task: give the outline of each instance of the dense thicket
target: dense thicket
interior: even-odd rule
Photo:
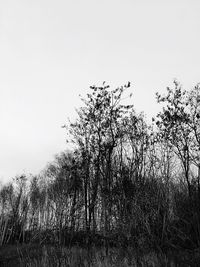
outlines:
[[[113,246],[131,246],[141,249],[168,249],[195,248],[199,246],[200,240],[200,85],[195,86],[191,91],[184,91],[175,80],[173,89],[168,88],[165,96],[157,95],[158,102],[163,104],[162,110],[153,120],[152,125],[147,125],[143,114],[136,114],[133,105],[127,105],[127,93],[131,83],[113,90],[104,84],[100,87],[92,86],[89,93],[83,100],[83,107],[79,109],[77,118],[74,122],[70,122],[65,126],[71,150],[60,153],[46,168],[40,175],[32,177],[18,176],[12,182],[2,187],[0,193],[0,241],[1,245],[14,242],[35,242],[46,243],[51,242],[68,245],[78,244],[88,246],[93,244],[106,247]]]

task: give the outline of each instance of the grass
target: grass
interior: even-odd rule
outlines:
[[[172,267],[179,266],[183,267],[198,266],[200,261],[199,253],[186,253],[176,254],[177,258],[172,255],[158,254],[153,252],[143,255],[139,255],[130,248],[125,250],[119,249],[110,249],[107,256],[104,249],[93,248],[89,250],[83,248],[77,247],[70,248],[49,246],[27,245],[21,245],[19,246],[12,246],[2,247],[0,251],[0,267],[74,267],[126,267],[130,266],[137,267],[137,266],[144,267],[152,267],[167,266]]]

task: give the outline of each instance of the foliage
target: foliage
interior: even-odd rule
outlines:
[[[132,249],[142,252],[155,251],[165,251],[187,249],[197,249],[200,245],[200,114],[200,85],[195,86],[191,91],[183,90],[181,85],[175,81],[173,88],[168,88],[165,96],[157,94],[157,101],[164,107],[153,120],[154,125],[148,125],[143,114],[137,114],[132,104],[123,104],[131,99],[125,96],[130,87],[130,83],[112,90],[105,82],[101,87],[91,86],[90,91],[83,100],[83,105],[77,112],[77,119],[65,126],[68,137],[68,142],[73,142],[73,149],[65,151],[56,156],[39,175],[27,177],[26,175],[16,176],[12,183],[2,186],[0,193],[0,242],[1,246],[13,243],[20,243],[65,245],[71,247],[77,245],[89,250],[93,246],[105,248],[105,253],[109,254],[109,248]]]

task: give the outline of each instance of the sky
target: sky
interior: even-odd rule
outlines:
[[[66,123],[68,117],[75,118],[75,108],[79,107],[81,103],[79,95],[84,96],[89,90],[89,85],[102,85],[104,80],[113,88],[120,86],[130,81],[132,85],[130,90],[133,94],[132,101],[137,112],[144,111],[148,119],[155,115],[160,107],[156,103],[155,92],[164,93],[167,86],[171,86],[173,79],[178,79],[185,89],[190,89],[200,81],[200,0],[151,0],[53,0],[0,0],[0,7],[0,151],[0,181],[4,182],[22,173],[29,173],[36,174],[44,168],[48,162],[53,160],[54,155],[66,149],[66,132],[61,126]]]

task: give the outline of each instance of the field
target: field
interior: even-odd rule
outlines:
[[[195,266],[199,266],[198,262],[200,261],[199,253],[197,252],[176,253],[167,255],[160,253],[150,252],[144,255],[136,253],[131,249],[121,250],[123,249],[109,249],[108,254],[102,249],[93,248],[89,250],[78,247],[69,248],[61,247],[31,245],[30,245],[22,245],[18,246],[7,246],[0,249],[0,267],[18,267],[16,266],[24,267],[57,267],[88,267],[126,267],[130,266],[137,267],[137,266],[144,267],[152,267],[167,266],[172,267],[179,266],[184,267]]]

